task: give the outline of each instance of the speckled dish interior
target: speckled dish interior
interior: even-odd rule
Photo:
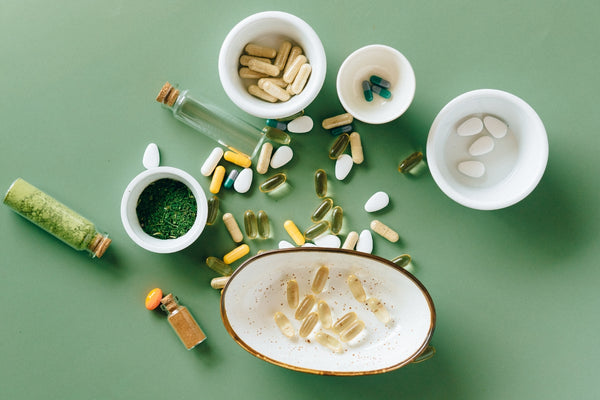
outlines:
[[[263,253],[250,259],[237,269],[222,292],[221,303],[221,313],[224,324],[229,333],[240,346],[257,357],[269,362],[289,369],[317,374],[336,375],[362,375],[386,372],[403,366],[415,360],[427,347],[435,326],[435,310],[432,300],[424,286],[412,275],[389,261],[369,254],[346,250],[323,248],[294,248]],[[335,353],[314,341],[315,333],[322,331],[335,335],[331,330],[322,329],[319,322],[308,338],[299,338],[298,332],[301,322],[294,319],[294,311],[286,303],[286,282],[292,278],[297,280],[300,290],[300,299],[311,292],[311,284],[316,271],[322,265],[328,265],[330,272],[326,287],[316,297],[327,302],[332,311],[334,321],[348,311],[355,311],[366,324],[365,330],[353,340],[344,344],[344,351]],[[348,274],[354,274],[362,281],[367,297],[377,297],[382,301],[391,314],[391,321],[385,325],[376,318],[366,305],[357,301],[352,295],[346,283]],[[283,335],[273,320],[273,314],[278,311],[283,312],[291,321],[297,334],[292,339]]]

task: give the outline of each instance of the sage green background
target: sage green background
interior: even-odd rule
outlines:
[[[600,3],[593,1],[405,1],[148,1],[134,0],[81,1],[3,0],[0,4],[0,187],[4,189],[19,175],[79,211],[110,233],[114,241],[104,258],[97,260],[76,252],[4,207],[0,212],[0,290],[3,310],[0,330],[0,399],[125,399],[196,398],[245,399],[366,398],[473,399],[598,399],[599,268],[598,85]],[[166,79],[209,97],[217,105],[252,122],[223,93],[217,74],[217,58],[222,40],[237,22],[255,12],[280,9],[305,19],[321,37],[328,57],[327,77],[320,95],[306,111],[317,121],[343,111],[334,90],[337,70],[347,54],[364,45],[380,43],[398,48],[413,63],[418,87],[411,107],[399,120],[380,126],[355,124],[363,139],[366,160],[343,182],[329,180],[335,202],[345,208],[347,229],[362,230],[373,217],[361,209],[368,196],[379,189],[391,194],[391,206],[377,217],[400,231],[401,241],[395,245],[376,237],[374,253],[388,259],[408,251],[416,261],[416,275],[430,291],[437,309],[437,325],[432,342],[438,348],[435,358],[382,375],[362,377],[322,377],[286,370],[254,358],[231,340],[219,318],[219,293],[208,286],[215,274],[204,265],[205,256],[222,255],[234,246],[221,223],[207,228],[195,245],[174,255],[155,255],[134,245],[120,223],[120,200],[127,183],[142,170],[141,157],[148,142],[159,144],[163,164],[181,168],[193,174],[207,191],[209,181],[198,171],[213,142],[177,121],[153,99]],[[429,173],[412,180],[396,172],[397,162],[415,149],[424,149],[430,125],[438,111],[456,95],[478,88],[503,89],[524,99],[538,112],[547,129],[550,146],[549,166],[538,188],[521,203],[500,211],[475,211],[454,203],[437,188]],[[287,238],[281,223],[291,217],[304,230],[318,201],[313,192],[312,175],[319,166],[333,175],[333,164],[326,155],[333,138],[318,127],[310,134],[293,136],[294,161],[288,168],[290,191],[277,199],[258,192],[256,184],[247,195],[224,192],[221,207],[239,218],[246,209],[265,209],[272,219],[273,239],[248,241],[253,252]],[[162,313],[146,311],[142,303],[148,290],[157,285],[180,296],[209,336],[207,342],[192,352],[184,350]]]

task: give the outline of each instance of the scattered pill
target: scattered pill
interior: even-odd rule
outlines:
[[[407,173],[414,169],[415,171],[419,168],[415,168],[420,164],[424,164],[423,157],[423,152],[417,151],[410,155],[405,159],[401,161],[398,167],[398,171],[402,173]]]
[[[362,332],[365,327],[365,323],[361,320],[356,320],[340,333],[340,340],[343,342],[348,342],[352,340],[356,337]]]
[[[227,264],[230,264],[243,257],[249,253],[250,249],[248,245],[246,244],[242,244],[234,249],[228,253],[223,257],[223,261]]]
[[[273,77],[277,77],[280,73],[280,69],[274,65],[269,62],[265,62],[255,58],[248,60],[248,68],[253,71],[265,74]],[[263,86],[263,90],[268,91],[264,88]]]
[[[385,88],[381,87],[377,85],[372,85],[371,88],[372,92],[377,94],[382,97],[386,99],[389,99],[391,96],[391,92]]]
[[[223,185],[224,188],[228,189],[232,188],[233,185],[235,180],[239,173],[239,171],[234,169],[229,174]]]
[[[478,178],[484,175],[485,171],[485,166],[482,162],[470,160],[471,161],[463,161],[458,164],[458,170],[463,174],[469,177]]]
[[[347,279],[347,284],[352,294],[356,300],[362,303],[366,301],[366,294],[364,290],[363,286],[360,280],[354,274],[350,274]]]
[[[253,84],[249,85],[247,89],[250,94],[255,97],[259,98],[268,102],[273,103],[277,102],[278,99],[275,97],[266,92],[258,86]]]
[[[311,131],[314,123],[311,117],[303,115],[290,121],[287,125],[287,131],[294,133],[306,133]]]
[[[411,256],[407,254],[403,254],[391,260],[393,263],[402,268],[407,268],[411,263]]]
[[[327,235],[322,235],[315,238],[313,241],[317,247],[334,248],[340,248],[341,244],[341,240],[338,236],[331,234],[325,234]]]
[[[331,310],[328,304],[324,300],[320,300],[317,305],[317,310],[319,318],[321,325],[324,329],[331,329],[333,321],[332,320],[332,315]]]
[[[371,102],[373,99],[373,95],[369,81],[366,81],[366,80],[362,82],[362,88],[364,97],[367,102]]]
[[[285,145],[290,143],[291,139],[289,135],[282,130],[273,127],[267,126],[262,131],[268,139],[274,142]]]
[[[337,136],[344,133],[352,132],[354,128],[353,129],[353,125],[349,124],[347,125],[345,125],[334,128],[329,131],[332,136]]]
[[[308,336],[313,330],[319,320],[318,315],[316,312],[311,312],[303,321],[299,329],[299,336],[304,338]]]
[[[300,246],[304,244],[305,243],[305,239],[302,233],[298,228],[295,223],[291,220],[286,220],[284,223],[284,228],[288,234],[296,244],[296,245]]]
[[[278,50],[274,62],[272,63],[280,69],[280,70],[283,69],[286,64],[289,55],[291,50],[292,46],[291,42],[287,41],[283,41]]]
[[[246,236],[250,239],[255,239],[258,233],[258,225],[256,216],[252,210],[246,210],[244,214],[244,224]]]
[[[494,141],[491,136],[482,136],[476,140],[472,143],[468,150],[472,156],[480,156],[488,153],[492,151],[494,147]]]
[[[243,236],[241,231],[234,217],[231,213],[225,213],[222,218],[229,233],[233,241],[237,243],[241,242],[243,240]]]
[[[315,173],[314,177],[315,181],[315,189],[316,193],[319,198],[325,197],[327,194],[327,175],[325,171],[321,169],[318,169]]]
[[[303,320],[312,310],[316,303],[316,299],[313,294],[309,294],[305,296],[296,309],[294,317],[298,320]]]
[[[284,131],[287,129],[287,125],[285,122],[281,122],[275,119],[267,119],[266,121],[266,125],[270,127],[276,128],[280,130]]]
[[[210,284],[213,289],[221,289],[225,287],[230,278],[230,276],[223,276],[221,277],[217,277],[212,279]]]
[[[373,247],[373,240],[372,235],[370,231],[365,229],[365,230],[361,231],[356,245],[356,250],[361,252],[368,253],[372,253]]]
[[[330,229],[330,225],[329,221],[323,220],[309,227],[304,233],[304,237],[308,240],[312,240],[322,235]]]
[[[241,171],[237,177],[234,182],[234,189],[239,193],[247,193],[250,188],[252,182],[253,176],[253,172],[251,168],[246,168]]]
[[[240,78],[247,79],[259,79],[264,78],[269,76],[265,74],[255,71],[252,70],[247,67],[243,67],[239,69],[238,73]],[[257,89],[261,89],[256,85],[250,85],[256,87]],[[250,90],[248,91],[252,94],[253,94]]]
[[[341,317],[333,324],[332,329],[335,333],[340,333],[353,323],[354,321],[358,320],[358,315],[354,312],[352,311],[345,314]]]
[[[268,170],[269,165],[273,149],[273,144],[267,142],[262,145],[258,160],[256,166],[256,172],[260,174],[265,174]]]
[[[247,168],[251,166],[251,160],[247,155],[240,153],[239,153],[232,151],[225,151],[223,158],[227,161],[237,165],[243,168]]]
[[[219,204],[220,202],[218,197],[214,196],[212,196],[207,202],[207,219],[206,224],[209,225],[213,225],[218,215],[219,209]]]
[[[346,133],[342,133],[344,134],[339,135],[331,147],[329,151],[329,159],[335,160],[342,154],[343,154],[346,148],[349,143],[350,139],[349,135]]]
[[[211,193],[215,194],[219,192],[225,176],[226,171],[224,167],[219,165],[215,168],[209,188],[210,193]]]
[[[378,220],[373,220],[370,224],[370,228],[376,233],[393,243],[397,242],[399,239],[398,233],[391,228],[385,224]]]
[[[209,256],[205,261],[206,265],[214,271],[220,274],[221,275],[226,276],[231,275],[233,271],[230,265],[227,264],[221,260],[216,257],[212,256]]]
[[[333,336],[327,333],[323,332],[318,332],[315,336],[315,341],[321,345],[329,349],[334,352],[342,352],[343,348],[342,344]]]
[[[274,320],[276,324],[280,330],[286,337],[290,338],[294,336],[295,335],[295,331],[290,321],[285,314],[284,314],[280,312],[276,312],[274,315]]]
[[[315,274],[311,287],[311,291],[316,294],[320,294],[324,287],[327,282],[329,275],[329,268],[326,266],[321,266]]]
[[[311,65],[305,62],[300,68],[294,80],[291,85],[291,91],[295,94],[300,94],[304,88],[306,84],[311,73],[312,69]]]
[[[288,146],[279,146],[273,154],[270,163],[271,168],[276,169],[281,167],[285,165],[292,160],[293,156],[293,150]]]
[[[495,117],[487,115],[483,118],[483,122],[486,128],[490,134],[494,137],[498,139],[503,138],[506,134],[508,130],[508,127],[506,123]]]
[[[149,310],[154,310],[160,305],[163,294],[162,290],[159,288],[153,288],[147,295],[145,301],[145,307]]]
[[[282,185],[286,182],[287,177],[285,173],[279,173],[272,176],[263,182],[259,187],[260,191],[266,193],[274,190]]]
[[[294,310],[298,307],[299,299],[299,287],[297,282],[294,278],[287,281],[286,290],[286,295],[288,306]]]
[[[270,222],[267,213],[263,210],[259,210],[257,217],[258,235],[263,239],[268,239],[270,236]]]
[[[271,60],[267,58],[262,57],[258,57],[249,55],[243,55],[241,56],[240,57],[239,62],[242,66],[246,66],[247,67],[250,61],[251,60],[256,59],[263,62],[270,63],[271,63]]]
[[[316,223],[317,222],[321,221],[327,214],[331,209],[333,206],[333,200],[330,198],[324,198],[314,211],[311,216],[311,220]]]
[[[158,147],[155,143],[150,143],[146,148],[143,157],[143,165],[146,169],[155,168],[159,166],[160,162],[160,155]]]
[[[384,324],[387,324],[391,319],[390,315],[387,309],[383,303],[379,299],[375,298],[367,298],[367,305],[372,313],[376,316],[378,320]]]
[[[391,83],[388,81],[376,75],[371,75],[369,79],[371,81],[370,82],[383,88],[389,89],[391,87]]]
[[[252,43],[248,43],[244,48],[245,52],[249,55],[260,57],[268,58],[272,58],[276,57],[277,52],[275,49],[267,47]]]
[[[280,249],[291,248],[295,248],[295,246],[291,243],[287,241],[283,240],[281,240],[278,244],[278,248]]]
[[[347,236],[342,246],[342,250],[343,249],[353,250],[358,240],[359,234],[355,231],[351,231]]]
[[[348,113],[342,114],[327,118],[322,121],[322,127],[327,130],[330,130],[339,126],[348,125],[352,123],[354,119],[352,115]]]
[[[386,192],[382,191],[378,191],[371,196],[367,201],[364,206],[364,210],[368,212],[374,212],[379,211],[388,206],[389,202],[389,196]]]
[[[352,169],[353,163],[351,156],[346,154],[342,154],[337,158],[335,166],[335,175],[338,180],[344,180],[348,175]]]
[[[330,229],[332,234],[336,235],[339,234],[343,225],[343,209],[339,206],[335,206],[332,211],[331,222],[331,227]]]
[[[352,132],[350,135],[350,147],[352,159],[355,164],[360,164],[364,161],[364,157],[362,145],[360,135],[358,132]]]
[[[282,77],[288,84],[293,82],[301,67],[307,62],[307,58],[301,54],[296,57],[289,63],[286,66]]]
[[[273,83],[269,81],[266,81],[263,85],[262,90],[274,97],[284,102],[289,100],[291,96],[289,92]]]
[[[481,119],[477,117],[471,117],[466,120],[459,125],[457,129],[457,134],[460,136],[472,136],[477,134],[481,132],[483,128],[483,123]]]

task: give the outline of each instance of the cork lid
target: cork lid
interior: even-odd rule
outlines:
[[[176,299],[171,292],[161,299],[162,308],[167,311],[170,312],[176,309],[178,305]]]
[[[169,82],[166,82],[161,89],[156,97],[156,101],[165,104],[170,107],[174,105],[179,95],[180,91],[172,86]]]
[[[96,257],[101,258],[104,253],[111,243],[113,241],[106,236],[101,234],[97,234],[87,248],[94,254],[92,255]]]

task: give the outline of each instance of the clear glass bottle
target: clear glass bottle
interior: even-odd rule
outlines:
[[[156,100],[170,109],[176,118],[206,135],[222,145],[233,151],[245,154],[252,158],[256,155],[265,139],[264,133],[258,128],[236,117],[231,115],[202,99],[193,98],[188,94],[188,90],[181,91],[168,82],[161,89]]]
[[[3,202],[19,214],[77,250],[86,250],[94,257],[101,257],[109,246],[111,241],[106,233],[100,233],[93,223],[68,207],[19,177],[12,183],[5,196]]]
[[[161,307],[168,315],[167,319],[175,331],[186,348],[189,350],[193,348],[205,340],[206,336],[186,307],[179,304],[177,298],[170,293],[161,299]]]

